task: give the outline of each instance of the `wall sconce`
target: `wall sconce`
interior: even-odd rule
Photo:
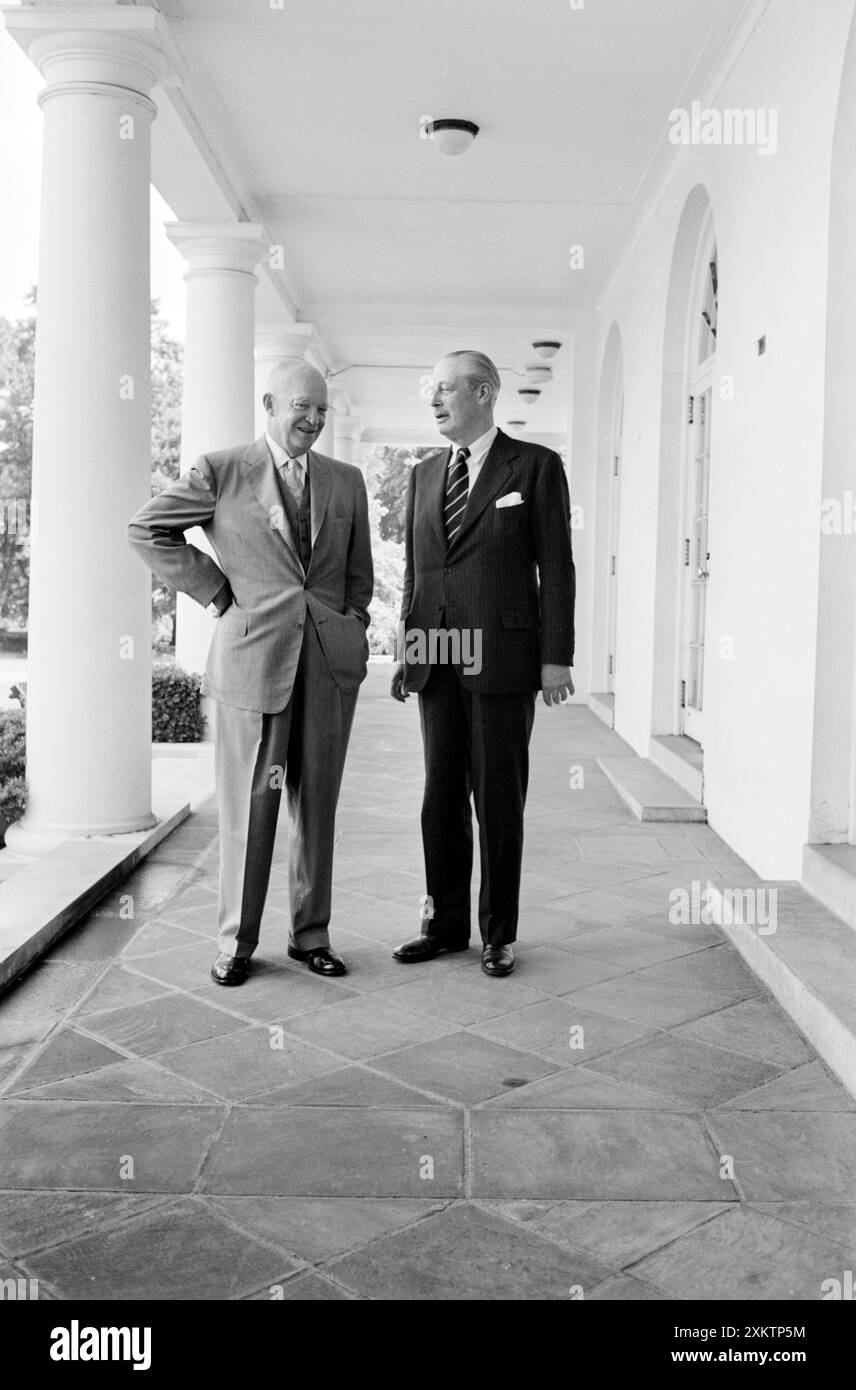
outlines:
[[[532,343],[533,350],[542,358],[549,359],[556,355],[562,345],[561,342],[553,340],[540,340]]]
[[[527,404],[534,404],[539,400],[541,392],[537,389],[529,387],[525,387],[518,390],[518,394],[523,401]]]

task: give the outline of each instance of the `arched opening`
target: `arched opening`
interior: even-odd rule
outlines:
[[[711,217],[707,218],[700,244],[700,256],[694,272],[694,296],[689,325],[689,383],[683,483],[684,503],[684,550],[680,572],[680,732],[702,746],[704,726],[704,681],[707,597],[710,557],[709,513],[711,424],[717,323],[718,289],[717,256]]]
[[[712,211],[706,190],[698,184],[688,196],[677,232],[666,307],[661,412],[661,434],[652,735],[681,735],[699,745],[703,744],[704,710],[705,621],[711,541],[708,525],[710,454],[718,295],[717,249]]]

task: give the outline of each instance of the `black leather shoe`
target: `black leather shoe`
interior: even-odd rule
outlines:
[[[402,963],[416,963],[430,960],[445,951],[450,953],[463,951],[469,948],[469,942],[446,942],[440,938],[423,936],[400,946],[393,951],[394,958]]]
[[[485,973],[492,976],[504,976],[509,974],[514,970],[515,964],[514,953],[511,945],[493,947],[489,946],[484,947],[482,955],[482,968]]]
[[[289,945],[287,952],[290,958],[304,962],[312,972],[325,977],[340,976],[347,973],[347,968],[343,960],[339,957],[328,947],[316,948],[304,951]]]
[[[243,984],[247,979],[249,971],[249,958],[236,958],[220,953],[211,969],[211,977],[217,984],[225,986],[235,986]]]

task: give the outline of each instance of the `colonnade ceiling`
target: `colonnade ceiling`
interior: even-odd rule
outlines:
[[[278,254],[263,270],[258,309],[264,319],[296,317],[315,325],[331,364],[365,426],[432,430],[419,379],[445,350],[474,345],[490,353],[505,372],[499,419],[528,418],[528,433],[563,436],[567,428],[571,336],[577,315],[590,309],[643,197],[671,152],[668,112],[697,98],[745,7],[745,0],[655,0],[431,0],[311,0],[166,0],[159,6],[184,70],[164,91],[154,137],[154,179],[179,220],[239,218],[261,222]],[[553,363],[555,376],[536,406],[522,407],[516,392],[537,338],[557,338],[566,345]],[[449,158],[419,132],[421,117],[469,119],[481,127],[471,149]]]

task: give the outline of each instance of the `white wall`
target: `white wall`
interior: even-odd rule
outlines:
[[[798,877],[809,816],[822,475],[831,149],[838,93],[854,0],[824,0],[822,25],[816,7],[774,0],[718,91],[685,95],[715,107],[778,108],[778,151],[767,157],[748,147],[683,147],[671,177],[624,264],[599,300],[598,363],[614,320],[621,334],[625,391],[615,729],[644,757],[651,733],[676,732],[674,652],[679,519],[674,487],[679,474],[680,425],[668,408],[687,394],[667,350],[668,383],[663,380],[668,298],[675,256],[679,276],[708,197],[717,235],[719,267],[719,328],[712,425],[707,663],[705,691],[705,797],[711,825],[764,877]],[[726,373],[734,378],[734,399],[717,399],[717,380]],[[585,639],[591,647],[593,624],[606,620],[591,603]],[[722,638],[733,640],[734,658],[719,657]],[[757,357],[756,339],[766,333],[767,354]]]
[[[606,691],[609,683],[609,600],[611,584],[610,561],[612,541],[611,534],[611,505],[616,391],[622,379],[621,340],[617,325],[612,323],[601,358],[602,364],[597,392],[597,424],[595,470],[595,504],[594,517],[588,520],[593,531],[591,605],[593,624],[591,647],[591,685],[593,690]]]
[[[584,703],[591,688],[603,688],[596,683],[592,686],[591,655],[592,610],[595,585],[596,456],[598,348],[596,316],[580,315],[573,332],[572,394],[569,407],[568,472],[572,508],[578,508],[583,524],[571,531],[575,566],[577,599],[575,610],[576,645],[573,674],[576,702]]]
[[[833,149],[831,193],[829,281],[826,356],[826,384],[823,497],[841,508],[842,531],[822,529],[820,545],[820,584],[810,842],[856,841],[856,579],[856,544],[846,506],[856,491],[854,444],[856,440],[856,166],[856,31],[853,27],[847,51]]]

